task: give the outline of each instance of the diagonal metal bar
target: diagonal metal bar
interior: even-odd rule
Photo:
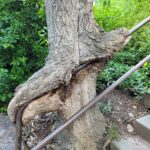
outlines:
[[[146,18],[141,22],[134,27],[130,30],[129,31],[128,36],[129,36],[135,32],[143,26],[149,22],[150,22],[150,16],[149,16]]]
[[[137,70],[142,66],[143,66],[144,63],[150,60],[150,55],[149,55],[141,61],[135,66],[126,73],[115,82],[109,87],[100,94],[92,101],[91,101],[86,105],[82,108],[68,120],[68,121],[58,128],[56,130],[46,137],[35,146],[32,150],[39,150],[53,138],[61,132],[71,124],[77,119],[90,108],[98,102],[102,98],[107,94],[110,92],[121,83],[126,79],[129,77],[130,77],[131,74]]]

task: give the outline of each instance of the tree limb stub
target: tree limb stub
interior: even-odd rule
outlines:
[[[15,123],[15,116],[19,108],[23,105],[37,98],[58,88],[62,85],[68,85],[70,82],[73,75],[73,71],[81,64],[88,63],[95,60],[99,60],[111,57],[114,52],[122,48],[126,42],[126,36],[129,32],[125,29],[119,29],[109,32],[105,32],[97,26],[93,19],[92,10],[92,0],[83,1],[77,0],[61,0],[63,1],[55,0],[46,0],[45,4],[46,8],[46,13],[48,29],[48,39],[50,47],[49,54],[47,58],[45,66],[30,77],[27,82],[20,86],[17,90],[14,97],[11,101],[8,108],[8,113],[11,120]]]

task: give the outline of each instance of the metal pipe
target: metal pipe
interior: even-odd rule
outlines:
[[[68,121],[61,126],[55,130],[49,135],[46,137],[41,141],[33,148],[31,149],[34,150],[39,150],[46,145],[49,141],[50,140],[53,138],[66,128],[82,115],[84,113],[95,104],[102,98],[107,94],[110,92],[121,83],[126,79],[134,72],[138,69],[146,62],[150,60],[150,55],[149,55],[141,61],[135,66],[126,73],[115,82],[109,87],[100,94],[93,100],[91,101],[86,105],[78,111],[78,112],[68,119]]]
[[[150,22],[150,16],[148,17],[134,27],[130,30],[129,29],[129,33],[128,36],[129,36],[135,32],[143,26],[149,22]]]

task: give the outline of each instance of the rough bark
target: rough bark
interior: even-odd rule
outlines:
[[[81,108],[86,103],[93,99],[95,95],[95,85],[97,73],[105,63],[102,61],[112,56],[114,52],[121,49],[126,42],[126,36],[128,32],[126,29],[120,29],[109,32],[105,32],[99,27],[98,27],[94,21],[92,13],[92,0],[45,0],[48,31],[49,53],[44,67],[32,75],[27,82],[17,88],[15,96],[11,101],[8,108],[8,113],[12,121],[15,122],[15,116],[18,109],[25,103],[32,101],[24,111],[23,120],[25,124],[31,119],[38,114],[56,111],[60,113],[61,118],[65,120],[72,114]],[[94,139],[102,135],[102,131],[104,128],[104,119],[96,107],[95,107],[84,115],[82,118],[75,122],[69,131],[69,135],[76,138],[69,138],[72,147],[78,150],[87,149],[96,149],[96,143]],[[75,75],[79,79],[74,80],[73,72],[79,65],[91,62],[94,61],[98,61],[101,67],[93,70],[95,63],[93,63],[90,69],[85,69],[83,74]],[[103,121],[99,124],[103,127],[96,126],[101,119]],[[66,86],[67,92],[62,88]]]
[[[69,0],[71,1],[63,0],[46,0],[46,8],[48,31],[49,47],[49,54],[47,58],[45,66],[40,70],[35,73],[29,78],[27,82],[19,86],[16,90],[15,97],[11,101],[8,108],[8,113],[12,121],[15,121],[15,115],[19,107],[25,103],[42,95],[52,90],[57,88],[63,84],[68,84],[72,76],[72,71],[76,68],[81,64],[94,60],[104,58],[112,55],[114,51],[121,49],[125,42],[127,30],[121,29],[106,33],[97,26],[93,20],[92,13],[92,0],[83,1],[75,0]]]
[[[32,103],[28,105],[23,115],[23,120],[24,124],[28,124],[29,120],[32,122],[32,118],[37,118],[40,112],[48,113],[49,112],[53,113],[57,113],[58,118],[61,118],[62,122],[61,122],[55,118],[55,124],[60,125],[68,119],[82,107],[94,98],[96,94],[96,82],[97,72],[104,66],[105,62],[102,62],[99,64],[91,67],[85,70],[83,70],[74,77],[71,82],[68,86],[62,87],[53,93],[48,94],[38,99]],[[81,116],[74,124],[70,126],[68,130],[61,134],[56,138],[54,140],[51,144],[46,146],[48,147],[52,145],[54,146],[56,150],[63,150],[61,149],[69,150],[73,149],[80,150],[96,150],[98,146],[98,141],[101,139],[105,129],[105,120],[103,116],[99,110],[99,105],[97,105],[85,113],[85,115]],[[36,131],[36,127],[29,127],[35,129],[32,131],[30,131],[34,137],[39,137],[32,140],[29,138],[24,138],[28,146],[31,147],[37,143],[38,141],[42,139],[45,134],[41,135],[41,133]],[[42,124],[41,128],[46,125],[46,127],[51,124],[49,123]],[[45,128],[50,133],[53,129]],[[29,131],[25,130],[26,131],[25,135],[28,135]],[[33,135],[33,131],[35,131],[34,133]],[[33,121],[36,122],[38,121]],[[30,137],[32,136],[27,136]]]

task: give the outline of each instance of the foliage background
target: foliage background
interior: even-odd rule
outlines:
[[[126,28],[130,29],[145,18],[149,16],[150,8],[150,0],[97,0],[93,8],[96,21],[101,26],[107,31],[122,27],[126,27]],[[140,29],[140,30],[132,35],[132,38],[128,45],[122,51],[115,54],[113,58],[108,64],[105,69],[99,76],[97,82],[97,90],[100,91],[104,89],[115,81],[132,67],[149,54],[150,54],[150,24],[148,24]],[[150,85],[150,63],[145,63],[145,65],[140,70],[135,73],[127,80],[120,85],[119,88],[126,90],[126,89],[130,91],[132,95],[133,95],[140,99],[143,95],[144,93],[149,91]]]
[[[33,73],[40,68],[41,68],[44,63],[45,58],[47,54],[47,34],[46,21],[44,11],[44,0],[37,1],[33,0],[24,0],[20,1],[12,0],[6,0],[4,1],[0,0],[0,112],[6,111],[7,105],[13,95],[15,87],[23,82]]]
[[[7,106],[8,103],[13,96],[14,90],[16,86],[22,83],[37,70],[43,66],[48,51],[47,38],[47,31],[45,15],[44,8],[44,0],[0,0],[0,68],[0,112],[6,112]],[[93,8],[94,13],[97,23],[107,31],[109,31],[121,27],[125,27],[130,29],[139,22],[149,15],[150,9],[150,0],[97,0]],[[124,51],[118,53],[114,56],[113,60],[109,62],[105,69],[99,76],[97,83],[97,89],[98,91],[102,90],[108,86],[134,65],[147,55],[150,54],[150,25],[147,25],[133,35],[132,39],[129,44],[125,47]],[[150,85],[150,63],[145,63],[144,67],[134,74],[133,73],[132,77],[122,84],[119,88],[126,89],[139,98],[149,89]]]

